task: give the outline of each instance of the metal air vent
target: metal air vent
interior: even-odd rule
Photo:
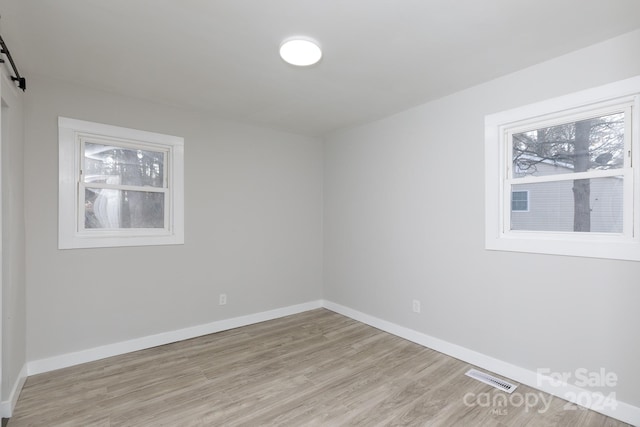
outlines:
[[[512,393],[516,389],[517,385],[515,385],[496,377],[486,373],[473,369],[471,369],[464,374],[468,376],[484,383],[492,386],[508,393]]]

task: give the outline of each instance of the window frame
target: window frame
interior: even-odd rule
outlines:
[[[485,118],[485,249],[563,255],[640,261],[640,164],[639,160],[640,108],[640,76],[489,115]],[[625,167],[608,171],[604,175],[624,176],[623,233],[569,232],[550,232],[519,230],[510,230],[511,196],[507,189],[516,180],[511,177],[512,157],[513,148],[509,136],[523,129],[541,128],[550,124],[568,123],[581,117],[588,118],[600,112],[621,111],[625,104],[630,110],[625,125],[625,149],[630,151],[630,157],[625,156]],[[596,177],[603,172],[593,171],[579,173],[585,177]],[[551,178],[533,179],[543,181],[556,181],[557,176]],[[561,180],[576,179],[575,174]]]
[[[180,137],[63,117],[58,117],[59,137],[59,229],[58,248],[62,249],[184,244],[184,139]],[[84,152],[86,142],[102,143],[124,148],[156,151],[165,154],[163,187],[144,187],[110,184],[85,184],[82,173],[85,161]],[[129,228],[95,229],[85,228],[85,187],[94,188],[112,188],[122,190],[164,192],[164,228]]]

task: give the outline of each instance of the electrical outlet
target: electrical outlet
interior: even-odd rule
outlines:
[[[227,303],[227,295],[223,293],[219,295],[219,305],[226,305]]]
[[[413,312],[416,313],[420,313],[421,311],[421,303],[419,300],[415,300],[415,298],[412,303]]]

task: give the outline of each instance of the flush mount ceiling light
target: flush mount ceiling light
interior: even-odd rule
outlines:
[[[280,47],[280,55],[285,62],[297,66],[308,66],[316,63],[322,58],[322,52],[317,42],[307,38],[293,38],[284,41]]]

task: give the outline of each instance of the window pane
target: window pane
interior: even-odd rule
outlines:
[[[121,147],[86,142],[84,157],[84,183],[100,183],[120,185],[164,187],[164,153],[159,151],[141,150],[130,149]]]
[[[568,231],[618,233],[623,233],[623,180],[621,176],[602,178],[559,181],[540,183],[512,185],[512,192],[529,191],[529,204],[527,212],[519,211],[512,208],[511,215],[511,230],[549,231]]]
[[[622,168],[624,164],[624,113],[617,113],[580,121],[513,134],[512,140],[513,158],[513,177],[532,176],[539,176],[580,172],[591,170],[605,170]]]
[[[139,228],[164,228],[164,192],[148,192],[107,189],[85,188],[85,229],[116,229]]]
[[[528,210],[528,191],[512,191],[512,211],[524,211]]]

